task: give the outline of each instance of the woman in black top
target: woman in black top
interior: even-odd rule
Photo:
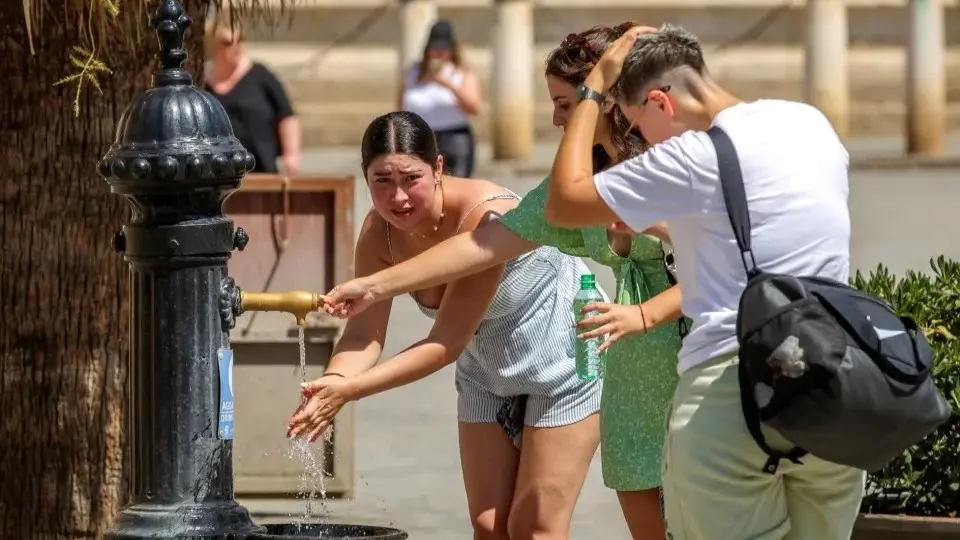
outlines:
[[[300,126],[281,83],[266,67],[251,60],[243,49],[238,28],[231,28],[225,23],[211,23],[206,31],[207,53],[210,64],[205,77],[205,89],[215,95],[224,107],[232,124],[235,135],[241,143],[256,159],[255,172],[278,173],[277,158],[282,155],[282,168],[284,175],[295,176],[300,172]]]

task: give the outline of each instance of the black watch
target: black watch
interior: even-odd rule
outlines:
[[[581,84],[578,88],[578,93],[581,101],[585,99],[590,99],[595,101],[601,105],[604,103],[605,98],[603,94],[591,88],[584,84]]]

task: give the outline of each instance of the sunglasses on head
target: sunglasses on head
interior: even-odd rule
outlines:
[[[582,56],[585,61],[595,65],[602,55],[603,51],[591,44],[583,34],[571,33],[561,42],[561,47],[566,48],[575,48],[579,49],[578,53]],[[624,22],[613,28],[613,40],[618,39],[624,35],[630,29],[638,26],[638,23],[632,22]]]

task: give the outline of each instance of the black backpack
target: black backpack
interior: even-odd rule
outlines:
[[[924,335],[912,319],[898,316],[888,303],[840,282],[818,277],[800,277],[769,273],[757,268],[750,242],[750,222],[743,180],[736,150],[727,134],[716,126],[707,131],[716,149],[723,196],[748,279],[739,303],[736,331],[739,344],[739,377],[743,415],[751,435],[769,457],[763,471],[774,474],[782,458],[797,463],[807,453],[828,461],[869,471],[876,471],[949,419],[952,409],[929,378],[934,356]],[[773,428],[797,447],[783,453],[768,447],[760,428],[761,423]]]

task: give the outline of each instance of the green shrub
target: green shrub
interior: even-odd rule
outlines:
[[[933,276],[910,271],[899,280],[881,265],[866,278],[858,271],[851,284],[859,289],[884,298],[901,314],[912,317],[924,330],[936,356],[932,373],[936,385],[951,404],[955,413],[950,420],[915,446],[911,447],[882,470],[868,476],[866,495],[861,510],[868,513],[925,516],[956,517],[960,511],[960,418],[956,414],[960,410],[960,340],[955,336],[960,336],[960,261],[951,261],[941,257],[931,261]]]

